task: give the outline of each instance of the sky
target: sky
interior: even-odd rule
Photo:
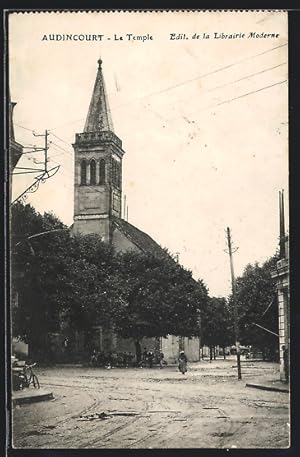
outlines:
[[[230,272],[225,229],[230,226],[234,248],[238,248],[234,255],[235,275],[240,276],[248,263],[263,262],[275,253],[278,246],[279,229],[278,190],[285,189],[286,225],[288,229],[288,95],[287,14],[283,12],[206,12],[114,13],[108,12],[9,14],[9,82],[12,101],[17,102],[14,112],[15,139],[25,146],[43,146],[43,138],[32,135],[50,131],[49,168],[60,165],[59,171],[38,188],[36,193],[27,194],[27,200],[40,212],[51,211],[69,225],[73,222],[73,202],[74,158],[72,145],[76,134],[83,131],[97,71],[97,60],[101,57],[103,70],[115,132],[122,141],[126,153],[123,160],[123,190],[128,206],[129,222],[147,233],[160,244],[179,256],[180,263],[192,271],[195,279],[202,278],[212,296],[227,296],[230,292]],[[103,41],[53,41],[42,39],[50,34],[104,34]],[[35,174],[13,175],[13,199],[34,181]],[[22,156],[18,166],[36,168],[43,154],[38,152]],[[248,38],[249,32],[278,34],[277,38]],[[153,36],[152,40],[127,40],[128,33],[140,36]],[[222,34],[245,33],[245,38],[217,38]],[[172,32],[181,37],[186,34],[187,39],[169,40]],[[195,33],[200,39],[191,39]],[[210,36],[204,40],[203,33]]]

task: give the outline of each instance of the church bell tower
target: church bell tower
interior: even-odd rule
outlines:
[[[121,141],[114,132],[104,81],[102,69],[102,61],[99,59],[97,75],[83,133],[77,133],[73,146],[75,155],[74,210],[74,220],[73,229],[74,233],[88,234],[92,233],[100,235],[105,242],[111,242],[111,229],[113,216],[121,218],[122,186],[122,160],[124,153]]]

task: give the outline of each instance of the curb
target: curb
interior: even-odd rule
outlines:
[[[53,399],[54,397],[52,392],[48,392],[38,395],[30,395],[22,397],[18,397],[12,398],[12,404],[13,406],[23,404],[28,404],[36,402],[44,401]]]
[[[247,383],[246,386],[247,387],[255,388],[268,391],[281,392],[288,393],[291,391],[287,388],[276,387],[264,385],[258,384],[251,384]]]

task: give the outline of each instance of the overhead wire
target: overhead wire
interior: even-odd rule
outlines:
[[[69,151],[62,147],[56,143],[55,142],[51,142],[50,144],[69,154],[70,155],[72,155],[71,151]]]
[[[70,143],[66,141],[57,135],[55,134],[50,130],[49,129],[49,133],[66,144],[67,144],[69,147]]]
[[[115,110],[121,107],[126,106],[136,101],[158,95],[171,90],[182,86],[189,83],[209,76],[228,69],[232,67],[240,64],[244,62],[266,54],[274,50],[287,46],[287,43],[283,43],[283,44],[266,50],[255,55],[246,57],[238,61],[233,63],[216,69],[201,75],[194,78],[189,79],[168,87],[155,92],[150,93],[134,99],[111,109]],[[78,122],[86,118],[81,118],[79,119],[65,123],[50,129],[52,131],[64,126],[67,125]]]
[[[229,99],[210,105],[209,106],[199,110],[198,109],[189,113],[186,113],[187,117],[198,112],[200,112],[208,110],[226,103],[228,103],[235,100],[239,98],[242,98],[248,95],[251,95],[255,93],[272,87],[282,83],[287,82],[287,79],[284,80],[267,86],[265,86],[257,90],[251,91],[236,97]],[[169,119],[164,120],[168,123],[183,117],[181,113],[180,115],[177,116]],[[233,82],[231,83],[226,83],[224,86],[226,85],[233,84]],[[235,80],[234,83],[239,81],[240,80]],[[218,89],[222,87],[222,86],[218,86]],[[207,92],[214,90],[214,88],[210,90]],[[256,77],[256,74],[251,75]],[[258,74],[261,72],[257,73]]]
[[[138,98],[123,104],[117,106],[113,109],[115,110],[130,104],[136,101],[162,94],[176,88],[216,73],[226,70],[247,60],[263,55],[276,49],[281,48],[288,44],[284,44],[270,49],[251,57],[246,58],[232,64],[220,68],[213,71],[185,81],[169,87]],[[279,81],[269,85],[264,86],[255,90],[244,93],[235,97],[230,98],[211,105],[203,109],[186,114],[189,116],[196,112],[209,110],[215,107],[224,105],[246,97],[282,84],[288,81],[286,80]],[[234,81],[229,82],[207,90],[209,92],[225,87],[270,71],[286,64],[286,62],[277,65],[240,78]],[[52,135],[67,145],[72,147],[72,144],[68,142],[53,132],[53,130],[58,129],[60,126],[48,130]],[[74,175],[64,170],[59,172],[74,182]],[[51,142],[52,145],[62,151],[72,155],[72,153],[56,143]],[[16,123],[14,124],[17,126],[28,131],[33,132],[33,130]],[[72,191],[74,191],[74,187],[64,182],[64,185]],[[77,120],[66,123],[61,126],[68,125],[83,119],[82,118]],[[48,159],[59,165],[59,163],[53,159],[60,156],[58,155],[53,158]],[[168,120],[169,122],[182,116],[179,116]],[[148,110],[153,111],[146,106],[143,106]],[[101,190],[94,189],[98,192]]]
[[[156,92],[140,98],[145,98],[152,95],[156,95],[180,86],[196,80],[197,79],[202,78],[214,73],[222,71],[231,67],[237,65],[246,60],[257,57],[273,50],[287,45],[285,44],[264,51],[254,56],[248,57],[232,64],[220,68],[199,77],[191,79],[170,87],[162,91]],[[218,103],[209,106],[199,111],[203,111],[211,109],[214,107],[223,105],[256,93],[273,87],[282,84],[288,80],[283,80],[267,86],[245,93],[233,98],[221,101]],[[287,63],[284,62],[277,65],[251,74],[230,82],[224,84],[208,90],[208,92],[219,89],[226,86],[234,84],[243,80],[251,78],[284,65]],[[53,147],[72,156],[72,153],[56,143],[51,140]],[[68,142],[61,137],[55,134],[52,129],[48,131],[59,140],[69,146],[72,146],[72,144]],[[33,130],[29,128],[16,123],[16,125],[28,131],[33,132]],[[183,117],[182,115],[167,120],[167,122],[170,122],[178,118]],[[73,179],[73,175],[60,172],[69,178]],[[199,110],[186,114],[189,116],[193,114]],[[153,110],[144,105],[145,108],[153,112]],[[58,164],[53,158],[49,159]],[[59,156],[59,154],[55,156],[55,158]],[[125,105],[119,105],[120,107]]]
[[[288,81],[287,80],[286,78],[285,80],[283,80],[267,86],[265,86],[256,90],[240,95],[231,99],[223,101],[217,104],[217,106],[219,106],[226,103],[229,103],[236,100],[259,92],[273,87],[282,84]]]
[[[230,99],[224,100],[220,102],[210,105],[200,110],[196,110],[185,115],[190,116],[196,113],[205,111],[210,110],[217,107],[227,103],[230,103],[241,98],[243,98],[247,96],[255,94],[257,92],[261,92],[261,91],[269,89],[275,86],[280,85],[288,81],[287,80],[286,78],[285,80],[281,81],[275,83],[246,93]],[[184,116],[180,115],[175,117],[168,120],[167,121],[167,122],[171,122]]]
[[[221,85],[213,87],[213,88],[206,90],[205,94],[206,93],[209,93],[222,88],[225,87],[229,86],[241,81],[252,78],[256,76],[273,70],[277,68],[287,64],[287,62],[283,62],[279,64],[259,71],[242,77],[233,81],[230,81]]]
[[[277,82],[273,84],[265,86],[261,88],[245,93],[233,98],[221,101],[221,102],[211,105],[201,110],[199,110],[186,114],[189,116],[198,112],[209,110],[215,107],[220,106],[224,104],[233,102],[234,101],[254,94],[271,88],[284,83],[288,81],[287,80],[286,78],[285,80]],[[62,151],[67,153],[71,156],[73,154],[69,151],[53,142],[50,143],[55,147],[58,148]],[[181,117],[185,116],[181,115],[174,118],[169,119],[167,122],[171,122]],[[64,143],[68,144],[65,140]],[[63,141],[61,137],[59,139]]]
[[[32,134],[34,131],[34,129],[31,129],[27,127],[25,127],[15,122],[14,121],[14,126],[17,126],[23,129],[31,132]]]
[[[195,81],[212,75],[225,70],[239,64],[265,54],[273,50],[283,47],[283,46],[287,46],[287,43],[280,45],[255,55],[254,56],[246,57],[237,62],[221,67],[217,69],[196,77],[190,79],[169,87],[156,92],[151,93],[150,95],[146,95],[139,98],[146,98],[166,92],[173,89]]]
[[[287,64],[287,62],[283,62],[279,64],[259,71],[230,82],[212,88],[207,91],[207,93],[239,82],[273,70]],[[257,90],[251,91],[231,99],[221,101],[221,102],[206,107],[202,110],[196,111],[191,112],[186,115],[191,115],[197,112],[204,111],[212,108],[216,106],[220,106],[224,104],[235,100],[255,93],[272,87],[283,83],[288,80],[283,80],[285,81],[277,82],[271,85],[265,86]],[[170,119],[164,119],[160,114],[159,117],[167,122],[171,122],[182,117],[182,115],[180,115]],[[55,136],[66,144],[71,146],[73,145],[62,138],[52,133]],[[154,110],[150,108],[145,105],[143,105],[144,108],[152,112],[157,115],[157,114]],[[61,147],[57,145],[61,149],[71,154],[70,152]],[[52,144],[57,144],[52,142]]]

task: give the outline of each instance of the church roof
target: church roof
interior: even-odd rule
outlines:
[[[118,228],[126,237],[144,253],[153,255],[160,258],[169,256],[165,250],[155,241],[147,234],[134,226],[123,219],[118,218],[114,216],[113,219],[113,226]]]
[[[102,61],[100,58],[98,61],[98,69],[88,113],[84,129],[84,133],[85,132],[114,131],[113,126],[107,95],[105,87],[104,79],[102,69]]]

